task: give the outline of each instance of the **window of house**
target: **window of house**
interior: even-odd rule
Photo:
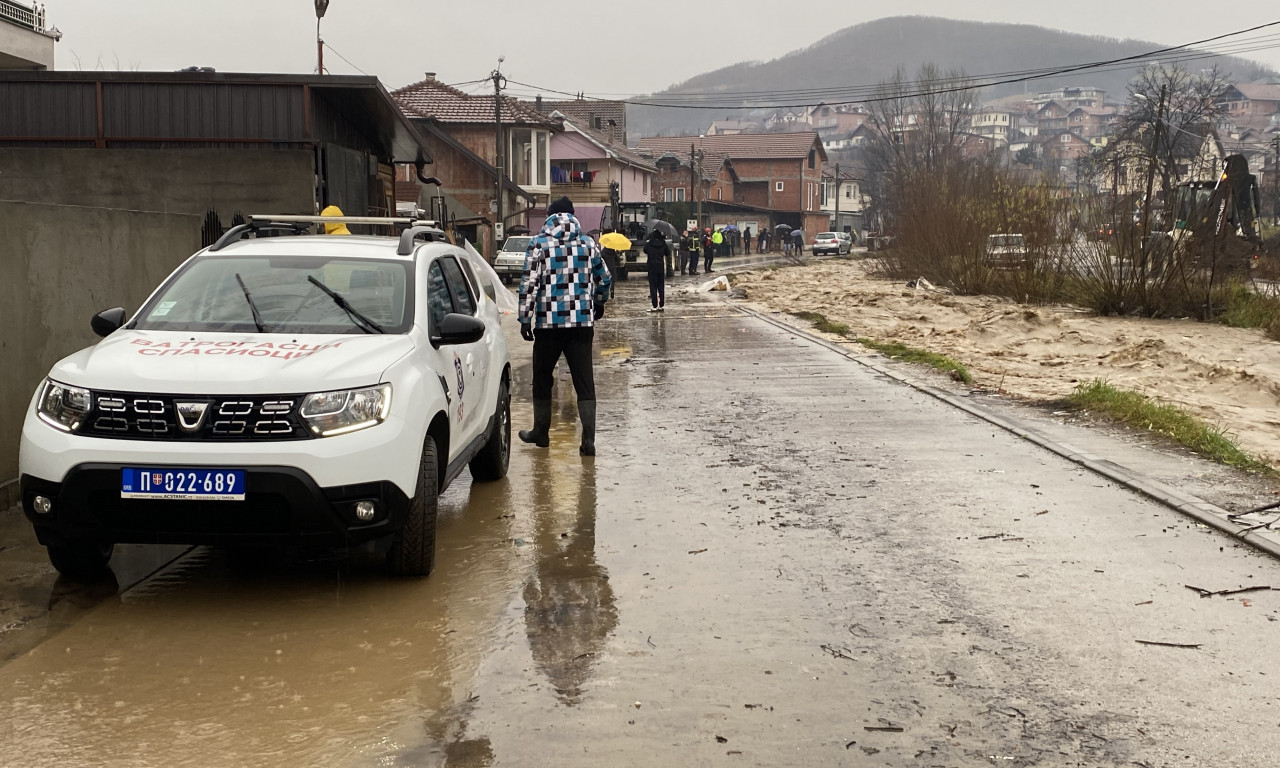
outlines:
[[[723,189],[719,187],[717,187],[716,192],[716,199],[719,200],[723,200],[722,195]]]
[[[514,128],[509,131],[508,157],[506,162],[508,174],[512,181],[521,187],[546,186],[548,182],[549,169],[548,132],[524,128]]]
[[[662,188],[662,197],[664,202],[673,202],[674,198],[674,192],[672,188]]]
[[[548,152],[548,133],[541,131],[535,132],[536,154],[535,158],[537,186],[546,186],[548,182],[549,153]]]
[[[784,182],[778,180],[775,184],[775,191],[779,192],[784,191]]]
[[[682,187],[680,188],[676,188],[675,192],[676,200],[682,202],[686,200],[686,189]]]
[[[648,174],[643,174],[643,194],[647,197],[650,191],[650,178]]]
[[[808,156],[808,166],[811,170],[816,167],[816,149],[810,149]]]

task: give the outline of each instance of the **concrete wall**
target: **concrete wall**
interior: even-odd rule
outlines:
[[[315,214],[314,154],[306,150],[187,149],[0,149],[0,200],[50,203],[166,212],[202,214],[216,208],[226,225],[234,212]]]
[[[132,313],[170,271],[198,249],[205,210],[217,209],[225,226],[234,213],[312,213],[314,208],[314,162],[310,151],[228,150],[0,149],[0,361],[0,502],[5,501],[5,482],[17,476],[17,455],[22,419],[36,386],[55,361],[95,341],[88,320],[98,310],[121,305]]]
[[[0,385],[0,482],[16,477],[19,439],[24,415],[36,387],[55,361],[98,340],[89,328],[89,320],[96,311],[118,305],[134,311],[157,284],[199,246],[202,215],[170,214],[32,203],[0,202],[0,268]]]
[[[53,69],[55,41],[52,37],[0,20],[0,69],[31,70],[44,70]]]

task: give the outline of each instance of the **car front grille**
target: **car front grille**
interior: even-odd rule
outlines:
[[[299,413],[304,395],[234,396],[198,396],[103,392],[95,392],[92,409],[80,433],[90,436],[123,439],[181,441],[242,441],[307,439],[313,437]]]

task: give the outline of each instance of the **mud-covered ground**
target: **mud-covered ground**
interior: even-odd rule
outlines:
[[[375,560],[294,555],[264,571],[243,569],[217,550],[196,549],[150,573],[142,552],[130,551],[117,563],[119,589],[81,604],[0,668],[0,765],[209,766],[312,765],[340,766],[1156,766],[1268,764],[1280,747],[1277,719],[1280,685],[1267,654],[1280,625],[1280,564],[938,400],[710,297],[672,292],[663,315],[643,314],[642,285],[630,282],[597,332],[600,429],[596,459],[578,457],[573,397],[564,371],[557,386],[551,449],[517,446],[508,480],[478,485],[464,475],[443,499],[436,572],[426,581],[388,581]],[[1123,464],[1217,488],[1232,481],[1218,467],[1055,420],[1050,427]],[[0,544],[0,570],[28,568],[29,602],[64,607],[67,593],[14,525]],[[515,422],[528,424],[528,347],[508,328],[517,363]],[[1267,587],[1205,598],[1185,585],[1212,591]]]
[[[1280,468],[1280,343],[1267,339],[1261,331],[1186,320],[1101,317],[1075,307],[1023,305],[995,297],[961,296],[872,277],[869,261],[860,259],[816,261],[808,266],[734,273],[733,285],[746,289],[750,300],[760,306],[785,312],[813,311],[849,326],[854,335],[925,349],[951,357],[971,370],[979,387],[1034,401],[1060,401],[1081,383],[1103,378],[1120,388],[1137,390],[1162,402],[1182,406],[1205,421],[1226,431],[1242,448]]]

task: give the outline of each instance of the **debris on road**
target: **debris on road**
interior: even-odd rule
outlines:
[[[1144,645],[1188,649],[1199,649],[1204,644],[1198,643],[1191,644],[1185,643],[1176,643],[1160,641],[1135,640],[1136,643]]]
[[[1214,596],[1226,596],[1256,592],[1261,591],[1274,591],[1272,587],[1266,585],[1224,590],[1213,591],[1187,584],[1184,584],[1184,587],[1197,593],[1202,598],[1206,598]]]

